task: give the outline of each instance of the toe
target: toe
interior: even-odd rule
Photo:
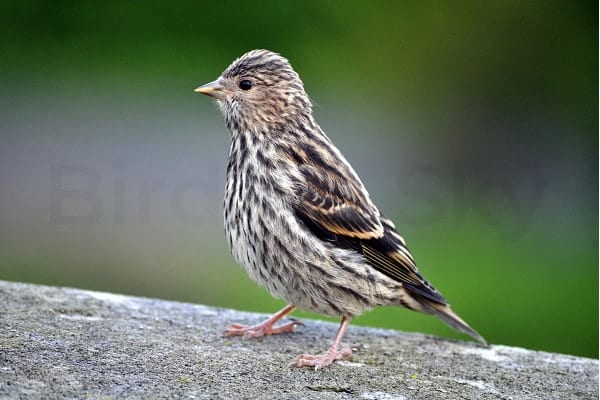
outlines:
[[[240,336],[244,335],[248,327],[240,324],[232,324],[224,330],[223,334],[228,337],[231,336]]]
[[[298,356],[293,359],[289,366],[304,367],[314,367],[316,371],[317,369],[324,368],[330,365],[337,360],[350,358],[352,354],[351,349],[346,347],[339,351],[329,351],[323,354],[318,355],[302,354]]]

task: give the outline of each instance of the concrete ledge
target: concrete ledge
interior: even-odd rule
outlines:
[[[352,362],[341,362],[326,370],[288,368],[287,364],[297,353],[325,351],[334,335],[338,325],[306,320],[306,326],[297,333],[256,340],[228,339],[221,337],[222,328],[232,322],[256,323],[263,319],[262,315],[196,305],[95,292],[0,281],[0,398],[72,398],[81,399],[162,398],[166,399],[185,398],[213,399],[217,398],[358,399],[598,399],[598,360],[589,359],[502,346],[485,349],[473,344],[387,330],[351,326],[344,342],[356,349]]]

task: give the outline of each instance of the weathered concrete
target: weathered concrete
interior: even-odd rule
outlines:
[[[356,349],[352,362],[341,362],[326,370],[289,368],[287,364],[297,353],[325,351],[337,328],[336,324],[310,321],[298,333],[270,337],[260,340],[227,339],[220,336],[223,327],[232,322],[255,323],[263,319],[262,315],[181,303],[70,289],[4,282],[0,281],[0,398],[31,399],[39,398],[110,399],[133,398],[189,398],[212,399],[218,398],[421,399],[598,399],[598,360],[499,346],[486,349],[473,344],[387,330],[351,327],[344,341]]]

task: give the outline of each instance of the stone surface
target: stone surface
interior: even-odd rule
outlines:
[[[221,336],[222,329],[230,322],[256,323],[264,319],[262,315],[196,305],[80,290],[4,282],[0,281],[0,399],[68,398],[81,399],[164,398],[215,399],[219,398],[336,399],[382,399],[389,400],[432,399],[598,399],[598,360],[589,359],[502,346],[483,348],[475,344],[394,331],[351,326],[344,341],[355,349],[353,359],[324,370],[289,368],[288,362],[298,353],[323,351],[329,346],[338,325],[310,320],[297,333],[268,337],[262,340],[227,339]]]

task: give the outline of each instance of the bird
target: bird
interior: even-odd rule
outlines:
[[[247,52],[233,61],[216,80],[198,87],[194,91],[215,98],[230,136],[224,202],[224,226],[230,251],[252,280],[265,288],[274,297],[285,300],[287,306],[263,322],[256,325],[231,324],[223,335],[254,338],[294,331],[302,322],[296,320],[276,325],[296,308],[342,319],[331,347],[321,354],[299,354],[289,366],[324,368],[339,360],[351,358],[352,349],[340,346],[351,319],[377,306],[402,306],[412,310],[435,315],[451,327],[470,336],[485,346],[486,340],[452,311],[444,296],[422,276],[404,239],[398,232],[393,222],[378,209],[355,170],[315,120],[310,100],[299,75],[284,56],[268,50],[256,49]]]

